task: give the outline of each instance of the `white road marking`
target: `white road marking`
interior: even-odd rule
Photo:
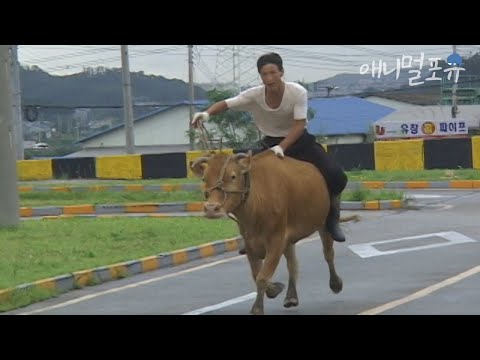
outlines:
[[[379,306],[365,311],[358,314],[359,315],[376,315],[404,304],[421,298],[426,296],[447,286],[451,285],[469,277],[476,274],[480,272],[480,265],[440,282],[423,289],[412,294],[402,298]]]
[[[414,199],[427,199],[444,198],[452,198],[457,196],[449,195],[442,195],[424,194],[411,194],[406,196],[409,198]]]
[[[253,292],[248,294],[228,300],[218,304],[205,307],[195,310],[182,314],[183,315],[199,315],[210,312],[226,307],[250,300],[255,298],[257,293]]]
[[[138,282],[107,290],[87,295],[58,304],[49,306],[42,308],[30,311],[20,313],[17,315],[29,315],[42,312],[59,308],[74,304],[101,296],[117,292],[128,289],[134,288],[178,276],[207,268],[232,261],[244,258],[246,257],[243,255],[239,255],[231,258],[225,259],[183,270],[177,272],[164,275],[154,278]]]
[[[87,295],[61,303],[29,311],[18,313],[18,315],[29,315],[59,308],[89,300],[101,296],[145,285],[193,272],[225,263],[241,259],[246,259],[245,254],[233,257],[194,267],[171,273],[154,278],[130,284]],[[317,236],[308,237],[297,244],[307,243],[321,238],[317,235]]]
[[[457,232],[441,232],[439,233],[433,233],[388,240],[366,243],[350,245],[349,248],[358,255],[363,258],[385,255],[387,255],[404,252],[415,251],[440,247],[472,242],[476,242],[477,241]],[[433,237],[440,237],[447,240],[446,242],[413,247],[403,248],[385,251],[378,250],[373,246],[375,245],[391,243],[406,240],[419,240]]]

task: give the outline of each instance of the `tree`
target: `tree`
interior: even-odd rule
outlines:
[[[216,125],[214,130],[210,132],[211,141],[213,137],[221,139],[223,146],[237,149],[244,148],[255,147],[261,137],[261,135],[253,122],[250,114],[246,112],[236,111],[228,111],[211,117],[209,122]],[[207,108],[214,103],[234,96],[233,92],[229,90],[221,90],[213,89],[207,93],[209,102]]]

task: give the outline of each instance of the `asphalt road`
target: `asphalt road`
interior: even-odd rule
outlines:
[[[286,315],[387,314],[480,314],[480,191],[454,190],[417,190],[408,192],[412,198],[412,209],[392,211],[372,211],[342,212],[346,215],[357,212],[362,218],[360,222],[343,224],[348,242],[335,244],[335,260],[337,271],[343,280],[343,291],[334,295],[328,287],[328,269],[323,257],[321,242],[315,236],[302,241],[297,248],[300,269],[298,284],[299,306],[287,310],[282,305],[285,291],[273,300],[265,299],[265,314]],[[254,300],[255,290],[246,257],[231,253],[222,256],[190,263],[182,266],[143,274],[133,277],[73,291],[59,297],[3,314],[169,314],[248,315]],[[287,282],[286,266],[283,258],[274,277],[274,281]]]

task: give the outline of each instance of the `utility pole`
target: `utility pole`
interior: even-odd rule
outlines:
[[[13,132],[15,141],[16,159],[19,160],[24,160],[24,150],[23,127],[22,114],[21,99],[20,76],[18,56],[18,45],[10,45],[11,63],[11,79],[13,111]]]
[[[189,136],[190,150],[194,150],[194,141],[193,128],[191,125],[191,121],[194,115],[194,91],[193,68],[193,45],[188,45],[188,59],[189,77],[190,107],[189,105],[190,113],[189,111],[190,116],[188,121],[189,127]]]
[[[13,116],[10,75],[10,56],[9,45],[0,45],[0,175],[0,227],[17,225],[20,221],[19,216],[19,202],[17,186],[17,178],[14,141],[12,125]]]
[[[235,92],[237,90],[237,86],[236,69],[236,56],[235,45],[232,45],[232,61],[233,67],[232,65],[233,73],[233,88]]]
[[[124,113],[125,120],[126,142],[126,154],[134,154],[135,152],[134,148],[135,140],[134,142],[133,119],[133,110],[131,90],[131,85],[129,65],[128,45],[121,45],[121,55],[123,86]]]
[[[238,90],[237,88],[238,94],[240,93],[242,89],[241,84],[241,71],[240,64],[241,66],[240,53],[240,45],[237,45],[236,48],[236,52],[237,60],[236,58],[237,66],[237,82]]]
[[[452,108],[451,112],[452,114],[452,118],[456,118],[456,116],[458,112],[457,103],[456,92],[457,88],[457,84],[455,81],[452,90]],[[456,45],[452,45],[454,55],[456,52]]]

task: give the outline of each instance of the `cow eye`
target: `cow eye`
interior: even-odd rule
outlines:
[[[205,199],[208,199],[209,195],[209,192],[207,191],[204,192]]]
[[[231,180],[235,180],[236,179],[236,175],[234,174],[232,175],[231,176]]]

